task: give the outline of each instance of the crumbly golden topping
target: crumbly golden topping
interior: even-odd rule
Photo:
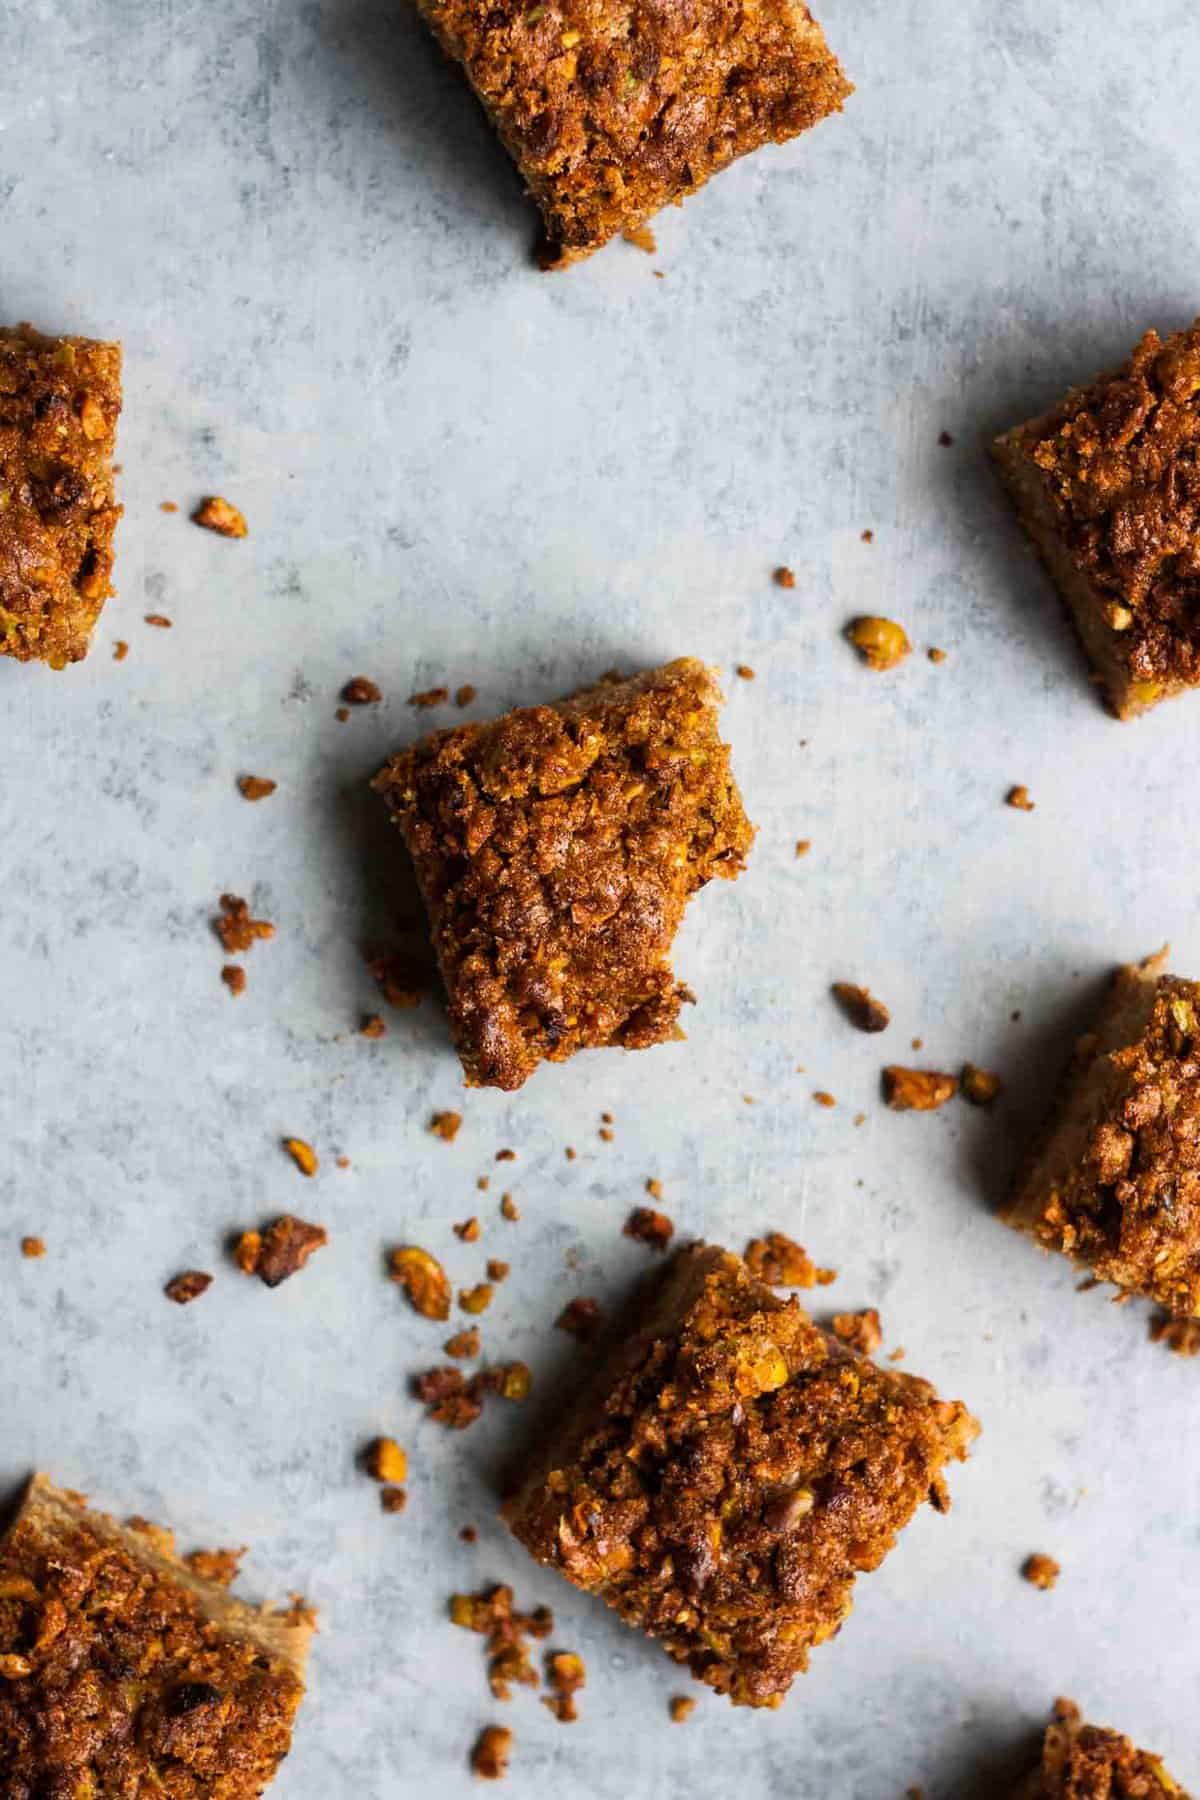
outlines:
[[[449,54],[460,63],[543,213],[548,243],[545,266],[573,261],[700,186],[729,162],[769,142],[790,139],[837,110],[852,90],[810,12],[799,0],[765,0],[751,9],[719,0],[628,9],[605,0],[419,0],[424,15]]]
[[[42,660],[57,670],[86,656],[94,625],[111,590],[113,535],[122,509],[115,504],[112,460],[121,400],[121,347],[74,337],[46,337],[23,324],[14,329],[0,328],[0,653],[23,661]]]
[[[1200,681],[1200,326],[1200,322],[1164,341],[1149,330],[1121,370],[1071,394],[1054,413],[1026,428],[1025,450],[1041,472],[1074,561],[1103,598],[1105,616],[1133,680],[1151,683]]]
[[[964,1457],[978,1427],[961,1404],[940,1402],[927,1382],[873,1365],[819,1329],[793,1299],[784,1302],[750,1276],[740,1258],[696,1245],[675,1258],[654,1316],[603,1372],[590,1402],[577,1409],[564,1437],[505,1513],[511,1528],[536,1558],[559,1568],[576,1586],[599,1593],[631,1624],[661,1639],[670,1654],[735,1703],[776,1706],[815,1645],[834,1635],[849,1611],[855,1575],[878,1566],[921,1501],[948,1506],[940,1471],[948,1458]]]
[[[1157,979],[1149,1021],[1139,1039],[1105,1054],[1106,1098],[1100,1115],[1091,1119],[1078,1161],[1060,1174],[1045,1199],[1034,1232],[1040,1242],[1088,1265],[1099,1279],[1148,1296],[1181,1317],[1200,1312],[1200,984],[1164,974]],[[1076,1052],[1075,1080],[1092,1067],[1097,1051],[1086,1039]]]
[[[170,1538],[141,1542],[38,1481],[13,1530],[0,1546],[0,1762],[5,1800],[102,1800],[105,1796],[165,1795],[171,1800],[255,1800],[290,1747],[292,1725],[303,1691],[297,1663],[269,1649],[264,1621],[169,1559]]]
[[[1021,1800],[1189,1800],[1187,1796],[1168,1773],[1157,1756],[1137,1749],[1126,1736],[1082,1723],[1078,1708],[1070,1701],[1060,1700],[1055,1707],[1055,1720],[1046,1731],[1041,1768],[1021,1792]]]
[[[677,1015],[691,993],[673,978],[667,957],[688,899],[715,876],[735,878],[753,839],[717,728],[718,690],[704,664],[684,658],[626,682],[607,681],[555,705],[518,710],[490,723],[441,731],[391,760],[373,783],[390,807],[414,858],[447,991],[452,1025],[470,1085],[519,1088],[541,1060],[562,1061],[581,1048],[608,1045],[639,1049],[678,1036]]]

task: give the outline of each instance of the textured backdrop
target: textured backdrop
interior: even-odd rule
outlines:
[[[1164,1752],[1197,1785],[1198,1368],[1149,1344],[1142,1308],[1118,1310],[991,1220],[988,1208],[1102,971],[1171,938],[1178,971],[1197,975],[1198,699],[1122,727],[1099,711],[1072,642],[995,489],[980,443],[1123,354],[1145,325],[1180,326],[1200,308],[1200,36],[1190,3],[1027,0],[830,0],[823,19],[859,90],[840,119],[735,169],[658,225],[655,257],[621,245],[557,277],[530,268],[533,216],[472,101],[402,7],[365,0],[0,0],[0,318],[123,339],[128,363],[117,583],[90,662],[63,675],[0,664],[0,1494],[38,1464],[113,1507],[171,1520],[187,1543],[250,1543],[249,1592],[303,1588],[323,1610],[311,1695],[278,1793],[289,1800],[472,1794],[466,1750],[489,1718],[516,1729],[513,1792],[620,1800],[778,1793],[792,1800],[896,1800],[910,1782],[960,1800],[1012,1766],[1059,1691]],[[842,1271],[830,1302],[881,1305],[888,1345],[980,1414],[986,1430],[945,1521],[925,1512],[779,1715],[738,1714],[707,1695],[686,1727],[667,1723],[666,1698],[689,1685],[656,1650],[531,1564],[492,1521],[491,1487],[511,1413],[455,1437],[420,1422],[403,1384],[442,1341],[380,1276],[381,1248],[412,1237],[472,1281],[489,1254],[513,1262],[483,1338],[546,1377],[576,1354],[549,1322],[573,1292],[614,1299],[647,1256],[619,1228],[653,1174],[680,1229],[732,1243],[778,1225]],[[441,1021],[428,1003],[372,1045],[353,1032],[372,995],[358,946],[387,923],[401,872],[362,780],[420,725],[405,696],[441,681],[478,685],[476,715],[683,652],[724,666],[735,763],[760,834],[748,876],[695,902],[676,959],[700,997],[686,1045],[543,1070],[520,1097],[462,1094]],[[500,1708],[486,1694],[481,1645],[444,1621],[448,1592],[489,1578],[556,1606],[559,1642],[588,1661],[581,1722],[564,1729],[527,1692]],[[920,1036],[934,1067],[969,1058],[1004,1071],[1010,1095],[995,1115],[892,1116],[878,1102],[878,1066]],[[226,1232],[289,1207],[329,1225],[332,1246],[276,1293],[242,1280],[220,1256]],[[249,957],[247,995],[229,999],[208,922],[223,889],[251,896],[279,933]],[[863,608],[900,617],[920,652],[888,677],[864,672],[838,633]],[[381,1429],[410,1448],[410,1508],[388,1520],[353,1457]],[[858,1037],[830,1009],[832,978],[866,980],[894,1009],[887,1039]],[[212,490],[245,507],[252,536],[235,545],[193,529],[185,509]],[[190,1265],[219,1271],[211,1293],[184,1311],[162,1299],[163,1280]],[[336,722],[337,689],[355,672],[380,681],[387,703]],[[1016,1573],[1034,1548],[1063,1562],[1058,1591],[1037,1594]],[[306,1184],[277,1148],[283,1132],[311,1139],[324,1165]],[[279,780],[274,799],[248,807],[233,786],[244,770]],[[432,1107],[463,1106],[455,1145],[426,1134]],[[476,1210],[486,1230],[472,1249],[450,1227]],[[1004,808],[1011,782],[1030,786],[1034,814]],[[47,1238],[44,1262],[19,1259],[22,1232]],[[524,1211],[518,1226],[495,1214],[507,1185]]]

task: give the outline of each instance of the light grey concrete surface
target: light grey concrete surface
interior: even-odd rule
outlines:
[[[402,6],[361,0],[0,0],[0,317],[123,339],[128,357],[118,581],[89,662],[60,676],[0,663],[0,1490],[40,1465],[112,1507],[170,1520],[188,1543],[249,1543],[248,1591],[304,1590],[322,1609],[312,1684],[280,1800],[471,1794],[466,1750],[490,1718],[514,1727],[513,1794],[633,1800],[749,1794],[816,1800],[982,1796],[1012,1768],[1058,1692],[1162,1751],[1199,1786],[1200,1370],[1150,1345],[1142,1308],[1117,1309],[993,1222],[988,1210],[1103,970],[1171,939],[1178,971],[1197,974],[1198,699],[1123,728],[1107,718],[989,474],[981,441],[1200,307],[1200,30],[1183,1],[828,0],[824,23],[859,88],[840,120],[738,167],[659,224],[655,257],[621,246],[553,278],[531,269],[532,214],[472,102]],[[404,1384],[442,1342],[381,1277],[381,1248],[409,1237],[443,1255],[457,1283],[478,1279],[489,1254],[514,1266],[483,1326],[490,1353],[528,1357],[542,1383],[574,1353],[549,1322],[573,1292],[615,1301],[646,1257],[619,1229],[652,1173],[679,1228],[734,1244],[777,1225],[842,1271],[829,1302],[881,1305],[888,1346],[978,1411],[986,1430],[947,1519],[922,1515],[778,1715],[744,1714],[707,1695],[682,1729],[665,1712],[688,1680],[604,1613],[529,1563],[493,1520],[492,1487],[511,1415],[454,1437],[422,1422]],[[478,685],[474,716],[683,652],[723,665],[736,766],[760,834],[747,877],[695,902],[676,959],[701,998],[685,1045],[542,1071],[521,1095],[463,1094],[441,1021],[428,1003],[371,1045],[353,1031],[372,994],[358,948],[394,911],[398,865],[362,780],[422,725],[405,696],[440,681]],[[580,1723],[564,1729],[527,1693],[501,1708],[487,1696],[480,1644],[445,1623],[447,1593],[490,1578],[557,1608],[557,1641],[588,1660]],[[877,1069],[920,1036],[933,1066],[972,1058],[1004,1072],[1010,1094],[995,1116],[892,1117],[879,1105]],[[332,1246],[276,1293],[244,1281],[221,1257],[227,1231],[289,1207],[329,1225]],[[248,958],[249,992],[232,1002],[208,922],[222,889],[249,895],[279,931]],[[919,653],[886,678],[863,671],[839,631],[862,608],[900,617]],[[409,1511],[384,1519],[354,1453],[383,1429],[410,1449]],[[894,1010],[888,1038],[858,1037],[830,1009],[831,979],[867,980]],[[252,535],[235,545],[193,529],[185,509],[214,489],[245,507]],[[360,671],[383,684],[385,705],[336,722],[338,687]],[[189,1265],[218,1272],[209,1295],[180,1311],[161,1284]],[[1058,1591],[1037,1594],[1016,1573],[1035,1548],[1062,1560]],[[310,1138],[324,1161],[306,1184],[277,1148],[284,1132]],[[452,1147],[426,1134],[431,1108],[461,1105],[466,1123]],[[274,799],[248,807],[233,784],[247,770],[279,780]],[[470,1248],[450,1228],[473,1211],[486,1229]],[[1002,805],[1017,780],[1035,795],[1030,816]],[[20,1260],[21,1233],[46,1237],[45,1261]],[[502,1223],[496,1201],[511,1185],[524,1217]]]

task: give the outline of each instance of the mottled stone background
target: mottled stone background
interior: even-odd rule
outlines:
[[[621,244],[564,276],[531,268],[532,215],[472,101],[401,5],[363,0],[0,0],[0,317],[123,339],[127,364],[118,585],[88,664],[61,675],[0,664],[0,1492],[40,1465],[112,1506],[174,1521],[187,1543],[248,1543],[251,1593],[303,1588],[323,1610],[311,1696],[279,1794],[293,1800],[473,1794],[464,1756],[481,1723],[515,1727],[514,1793],[616,1800],[751,1793],[801,1800],[896,1800],[910,1782],[959,1800],[1005,1777],[1059,1691],[1169,1754],[1198,1785],[1200,1370],[1149,1344],[1142,1308],[1118,1310],[993,1222],[988,1210],[1103,970],[1171,938],[1179,972],[1197,973],[1198,700],[1122,728],[1099,711],[1072,642],[993,485],[981,442],[1124,353],[1144,325],[1179,326],[1200,307],[1200,29],[1184,1],[829,0],[825,24],[859,89],[842,118],[734,170],[660,224],[653,258]],[[411,1236],[470,1282],[491,1254],[514,1267],[483,1328],[491,1353],[529,1357],[543,1383],[575,1354],[549,1321],[576,1291],[614,1300],[647,1258],[619,1227],[653,1173],[680,1228],[730,1242],[781,1225],[842,1271],[829,1301],[882,1306],[888,1346],[977,1409],[987,1429],[946,1521],[925,1513],[778,1716],[735,1713],[707,1695],[682,1729],[665,1712],[687,1681],[657,1652],[528,1562],[491,1519],[510,1412],[458,1438],[421,1423],[403,1385],[446,1335],[416,1319],[381,1275],[381,1248]],[[686,1045],[543,1071],[519,1098],[464,1094],[435,1009],[398,1017],[381,1044],[353,1035],[371,993],[358,948],[391,914],[400,868],[362,781],[418,725],[405,696],[440,681],[478,685],[476,715],[684,651],[724,665],[736,764],[761,835],[747,878],[696,902],[677,959],[701,997]],[[526,1692],[505,1710],[487,1696],[480,1645],[445,1622],[448,1591],[489,1578],[557,1607],[557,1641],[588,1660],[581,1723],[564,1729]],[[920,1036],[935,1067],[970,1057],[1004,1071],[1010,1095],[995,1116],[892,1117],[878,1102],[878,1065]],[[274,1294],[222,1261],[226,1232],[288,1207],[328,1224],[332,1246]],[[229,887],[279,924],[232,1002],[208,919]],[[861,608],[901,617],[922,653],[887,678],[865,673],[838,634]],[[411,1450],[409,1512],[384,1519],[354,1452],[384,1428]],[[883,1044],[849,1031],[826,998],[836,977],[866,980],[894,1009]],[[252,536],[234,545],[193,529],[185,509],[213,489],[245,507]],[[384,685],[386,705],[337,724],[337,689],[359,671]],[[206,1298],[177,1311],[160,1288],[183,1266],[218,1271]],[[1059,1590],[1039,1595],[1016,1572],[1033,1548],[1063,1561]],[[324,1166],[305,1184],[277,1148],[283,1132],[312,1139]],[[453,1147],[426,1134],[430,1109],[462,1104],[466,1123]],[[233,787],[244,770],[276,777],[279,794],[251,808]],[[473,1249],[450,1232],[472,1210],[486,1222]],[[1032,816],[1003,807],[1011,782],[1031,787]],[[21,1233],[45,1235],[45,1262],[19,1259]],[[510,1184],[524,1213],[513,1227],[495,1209]]]

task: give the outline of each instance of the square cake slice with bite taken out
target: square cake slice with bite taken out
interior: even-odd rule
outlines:
[[[1078,1041],[1055,1105],[1002,1217],[1048,1250],[1065,1253],[1100,1280],[1156,1301],[1177,1317],[1200,1316],[1200,984],[1165,973],[1164,951],[1118,971],[1092,1030]]]
[[[252,1609],[175,1558],[170,1533],[122,1526],[37,1475],[7,1536],[0,1540],[0,1768],[6,1800],[31,1800],[40,1795],[101,1796],[168,1794],[175,1800],[254,1800],[270,1782],[291,1744],[293,1722],[304,1691],[303,1670],[311,1626],[300,1616]]]
[[[561,1061],[587,1047],[643,1048],[682,1036],[676,1020],[689,991],[670,971],[669,952],[689,898],[713,878],[740,875],[753,837],[718,729],[719,688],[703,663],[683,658],[628,680],[608,679],[554,705],[519,709],[490,722],[442,730],[391,759],[374,781],[405,838],[427,909],[456,1041],[469,1085],[518,1089],[542,1060]]]
[[[850,1611],[855,1578],[880,1565],[922,1501],[948,1509],[943,1467],[965,1457],[979,1427],[961,1403],[941,1401],[927,1381],[877,1365],[813,1323],[794,1297],[785,1301],[753,1277],[740,1257],[699,1243],[678,1252],[629,1336],[610,1354],[503,1511],[510,1528],[534,1557],[605,1600],[628,1624],[660,1640],[670,1655],[736,1704],[775,1707],[808,1663],[810,1649],[835,1635]]]
[[[992,451],[1024,524],[1061,595],[1114,714],[1129,719],[1166,698],[1200,685],[1200,321],[1165,341],[1149,330],[1122,368],[1068,394],[1058,407],[996,439]]]
[[[50,338],[23,325],[0,331],[0,654],[61,669],[86,657],[95,623],[112,588],[113,536],[122,509],[115,504],[113,460],[116,429],[122,403],[120,346],[74,337]]]

